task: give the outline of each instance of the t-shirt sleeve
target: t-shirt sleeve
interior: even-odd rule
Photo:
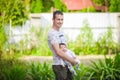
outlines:
[[[49,36],[51,37],[50,40],[51,44],[58,43],[58,41],[57,36],[53,35],[54,36]]]

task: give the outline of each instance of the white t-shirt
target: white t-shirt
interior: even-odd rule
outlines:
[[[63,59],[61,58],[60,57],[56,55],[55,51],[52,46],[52,44],[56,43],[60,44],[58,43],[65,43],[66,45],[66,39],[64,33],[60,30],[61,31],[57,31],[52,28],[52,29],[49,30],[48,35],[48,44],[53,54],[53,61],[52,65],[61,65],[61,63],[60,59]]]

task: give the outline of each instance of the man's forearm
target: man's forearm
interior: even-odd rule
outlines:
[[[62,51],[59,51],[58,54],[58,56],[65,60],[66,60],[72,64],[73,65],[77,64],[76,63],[75,59],[72,58],[66,55],[67,54]]]
[[[67,55],[66,53],[62,51],[59,47],[59,45],[60,44],[56,43],[52,45],[54,46],[53,47],[57,55],[63,59],[68,61],[69,62],[73,65],[77,64],[76,63],[76,61],[72,58],[68,56]]]

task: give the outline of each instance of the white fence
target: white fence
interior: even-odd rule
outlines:
[[[64,13],[64,23],[62,27],[62,28],[65,33],[69,38],[71,40],[75,40],[76,38],[80,33],[80,28],[83,27],[84,21],[87,21],[89,23],[89,27],[91,27],[93,34],[94,41],[95,40],[97,40],[100,34],[106,32],[108,26],[110,26],[112,28],[113,34],[113,38],[115,41],[120,43],[120,13]],[[30,14],[29,20],[22,26],[24,27],[20,27],[12,28],[8,26],[6,27],[10,28],[6,30],[6,34],[7,33],[9,37],[8,40],[9,38],[9,43],[17,43],[26,38],[28,38],[28,41],[35,39],[35,35],[33,39],[33,37],[32,33],[29,32],[30,26],[33,26],[37,28],[42,27],[44,28],[48,26],[52,26],[52,15],[53,17],[52,13],[43,13],[41,14]],[[31,42],[36,42],[35,40]],[[9,31],[10,29],[10,33],[8,33]],[[28,35],[28,37],[25,36]],[[29,48],[29,45],[28,46]]]
[[[64,23],[62,27],[62,28],[68,37],[72,40],[74,40],[79,33],[80,35],[80,28],[84,26],[83,25],[84,21],[87,21],[92,30],[94,39],[97,39],[101,32],[102,33],[106,31],[108,26],[110,26],[112,28],[113,32],[113,37],[115,41],[120,42],[120,13],[64,13]],[[51,26],[52,24],[52,13],[42,13],[40,14],[30,14],[30,20],[31,25],[36,26],[40,26],[45,27],[49,25]]]

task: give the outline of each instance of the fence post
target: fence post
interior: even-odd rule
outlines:
[[[117,25],[118,29],[118,44],[120,44],[120,14],[118,14],[118,27]]]
[[[9,31],[9,39],[11,39],[11,30],[12,24],[12,20],[10,19]],[[11,53],[11,44],[9,44],[10,46],[9,45],[10,49],[10,55]]]

